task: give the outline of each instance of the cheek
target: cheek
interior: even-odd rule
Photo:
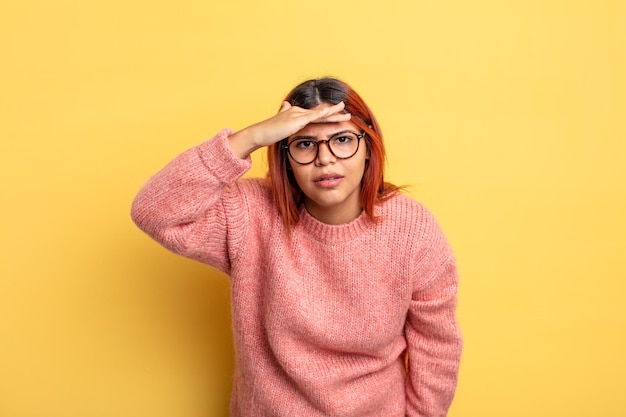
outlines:
[[[363,178],[368,161],[367,160],[368,158],[364,155],[357,155],[358,157],[357,159],[355,155],[355,157],[353,161],[354,163],[351,168],[352,171],[359,174],[361,179]]]
[[[309,175],[305,167],[301,166],[292,166],[292,172],[295,180],[299,187],[302,189],[303,184],[307,183],[306,179],[307,179]]]

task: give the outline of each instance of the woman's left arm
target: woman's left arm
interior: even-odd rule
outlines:
[[[438,225],[434,223],[426,243],[424,252],[420,257],[418,269],[420,277],[416,282],[412,297],[405,327],[405,335],[407,340],[408,374],[406,382],[407,404],[407,417],[445,417],[455,394],[463,340],[456,318],[458,276],[456,262],[453,253]]]

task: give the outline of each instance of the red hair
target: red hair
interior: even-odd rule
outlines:
[[[361,185],[360,200],[361,206],[370,219],[375,220],[374,209],[376,204],[398,193],[399,187],[384,182],[383,174],[386,155],[383,142],[383,138],[379,125],[370,109],[358,94],[345,82],[332,78],[322,78],[303,82],[294,88],[285,99],[293,106],[309,109],[324,103],[336,104],[342,101],[345,103],[345,111],[352,115],[351,122],[365,132],[365,139],[368,155]],[[295,225],[298,220],[298,209],[303,200],[303,193],[297,183],[290,169],[287,154],[280,141],[268,147],[268,161],[269,169],[268,174],[275,203],[283,218],[284,223],[289,227]]]

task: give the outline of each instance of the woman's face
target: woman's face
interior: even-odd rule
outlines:
[[[330,152],[327,143],[320,143],[317,157],[312,163],[304,165],[298,164],[290,156],[290,165],[296,181],[304,195],[304,203],[307,210],[312,216],[325,223],[332,224],[340,224],[347,223],[359,216],[362,210],[360,202],[360,192],[367,156],[367,149],[365,140],[361,138],[357,153],[349,159],[339,159]],[[353,123],[349,121],[332,123],[311,123],[288,139],[289,142],[302,137],[309,139],[313,142],[327,139],[339,132],[349,131],[361,134],[361,130]],[[329,106],[325,103],[319,106]]]

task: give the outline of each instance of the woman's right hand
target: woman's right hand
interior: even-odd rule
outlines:
[[[277,114],[270,118],[250,126],[237,132],[229,137],[229,143],[234,153],[242,159],[247,158],[253,151],[262,147],[271,145],[296,133],[310,123],[332,123],[350,120],[351,116],[349,113],[343,113],[345,106],[344,101],[334,105],[323,104],[311,109],[305,109],[292,105],[285,101]]]

